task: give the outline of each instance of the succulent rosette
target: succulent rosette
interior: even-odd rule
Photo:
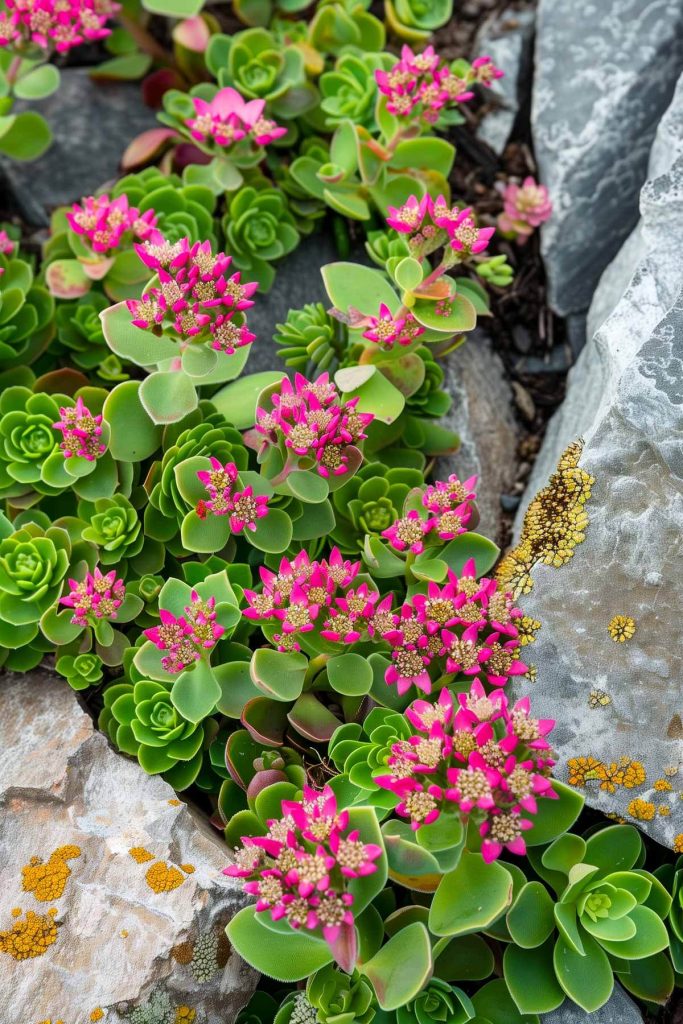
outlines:
[[[299,237],[294,218],[290,212],[285,194],[279,190],[271,187],[257,188],[246,186],[239,190],[230,202],[223,221],[226,242],[235,266],[257,282],[263,292],[269,291],[275,278],[275,270],[271,264],[290,253],[299,244]]]
[[[8,238],[5,243],[0,245],[0,370],[31,365],[46,347],[54,335],[54,301],[47,290],[36,281],[30,264],[20,257],[13,243]]]

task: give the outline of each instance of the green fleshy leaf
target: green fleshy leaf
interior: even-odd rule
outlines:
[[[353,653],[348,653],[333,657],[327,663],[327,675],[333,689],[337,692],[345,695],[356,696],[367,694],[372,686],[373,677],[372,668],[363,656]]]
[[[298,653],[280,652],[265,648],[254,651],[251,663],[251,677],[256,686],[263,692],[277,700],[288,701],[294,700],[301,694],[308,663],[304,655]]]
[[[100,312],[103,334],[110,349],[117,355],[140,366],[151,366],[163,360],[178,356],[178,346],[168,338],[157,336],[134,325],[131,321],[131,314],[124,302],[120,302]]]
[[[525,948],[510,944],[506,947],[503,964],[505,981],[519,1012],[523,1014],[539,1014],[548,1013],[561,1006],[565,999],[565,993],[556,980],[553,962],[554,943],[550,939],[533,949]]]
[[[472,995],[472,1001],[477,1013],[475,1020],[483,1024],[483,1020],[502,1024],[539,1024],[539,1017],[534,1014],[521,1014],[517,1008],[508,990],[505,981],[497,979],[488,983]]]
[[[245,907],[234,916],[226,928],[226,933],[233,947],[244,960],[261,973],[278,981],[290,983],[308,979],[312,974],[332,961],[332,954],[328,945],[304,932],[291,929],[280,934],[264,927],[259,920],[259,916],[253,907]]]
[[[140,387],[139,400],[154,424],[164,424],[177,422],[193,411],[198,406],[198,399],[194,384],[183,371],[156,371],[144,379]]]
[[[171,692],[171,699],[178,712],[189,722],[197,723],[201,721],[213,711],[221,695],[221,689],[208,663],[204,661],[198,661],[194,668],[182,672],[176,679]]]
[[[386,304],[394,315],[402,305],[400,299],[383,274],[378,270],[364,267],[359,264],[343,262],[327,264],[321,271],[327,293],[336,308],[344,312],[355,308],[365,315],[377,315],[381,303]]]
[[[290,546],[293,531],[291,519],[285,511],[277,508],[269,509],[266,516],[256,520],[256,530],[245,529],[244,536],[256,549],[270,553],[283,553]]]
[[[412,1001],[430,977],[432,969],[431,945],[428,932],[423,923],[415,922],[396,933],[369,962],[361,966],[362,973],[371,981],[380,1007],[384,1010],[394,1010]]]
[[[553,910],[553,900],[542,882],[532,881],[526,884],[518,895],[506,918],[508,928],[515,943],[525,949],[535,948],[543,944],[553,932],[555,925]]]
[[[43,64],[20,77],[14,85],[14,94],[18,99],[29,100],[37,100],[42,99],[52,94],[58,89],[60,81],[60,74],[58,68],[51,64]]]
[[[272,370],[244,376],[220,389],[211,399],[212,403],[216,408],[222,414],[239,429],[246,429],[251,427],[255,424],[256,407],[259,395],[266,388],[281,381],[284,375],[281,371]]]
[[[594,939],[587,935],[584,938],[584,956],[578,953],[569,946],[561,936],[557,939],[554,950],[553,959],[557,981],[567,996],[588,1013],[594,1012],[606,1003],[612,994],[614,983],[612,968],[606,954]]]
[[[544,845],[569,830],[578,817],[583,807],[584,797],[563,783],[553,779],[552,787],[560,799],[539,799],[538,804],[538,813],[533,817],[534,824],[532,829],[525,833],[525,841],[527,846],[535,846]]]
[[[109,450],[114,459],[138,464],[155,452],[161,441],[162,427],[151,422],[139,399],[140,381],[125,381],[115,387],[106,398],[103,408],[103,417],[109,425],[111,434]]]
[[[464,851],[457,867],[444,876],[435,894],[430,911],[430,930],[434,935],[453,936],[481,930],[497,920],[509,905],[512,897],[512,878],[503,865],[496,861],[486,864],[481,855]]]

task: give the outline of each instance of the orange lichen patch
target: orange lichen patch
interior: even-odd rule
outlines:
[[[195,871],[195,866],[191,864],[187,863],[188,864],[181,864],[181,869],[187,874],[193,874]]]
[[[36,899],[42,902],[52,902],[58,899],[63,895],[71,870],[66,861],[80,857],[81,853],[80,847],[73,845],[65,845],[54,850],[47,862],[43,862],[42,858],[35,856],[22,869],[22,887],[24,891],[33,893]]]
[[[94,1024],[98,1021],[104,1018],[104,1010],[100,1007],[96,1007],[91,1013],[89,1019]]]
[[[16,918],[21,916],[22,912],[21,908],[16,907],[11,909],[11,916]]]
[[[57,940],[58,930],[53,918],[57,913],[57,909],[51,909],[46,915],[40,915],[28,910],[23,918],[18,918],[9,930],[0,932],[0,952],[7,953],[18,961],[41,956]]]
[[[526,646],[535,642],[537,633],[540,629],[542,624],[539,620],[535,620],[530,616],[525,615],[514,621],[518,631],[518,640],[522,646]]]
[[[660,792],[665,792],[672,791],[673,788],[671,784],[666,778],[661,778],[654,781],[654,787],[655,791]]]
[[[193,945],[188,941],[175,945],[170,952],[173,957],[179,964],[186,965],[191,962],[193,955]]]
[[[617,615],[612,618],[607,627],[610,636],[616,643],[622,643],[632,638],[636,630],[636,622],[631,616]]]
[[[193,1009],[185,1005],[177,1006],[175,1013],[176,1013],[174,1024],[190,1024],[196,1019],[196,1011]]]
[[[626,758],[622,758],[621,763],[624,769],[624,777],[623,784],[625,788],[631,789],[643,784],[646,780],[646,772],[642,763],[638,761]]]
[[[122,929],[119,934],[120,934],[120,937],[124,939],[128,937],[129,933],[127,929]]]
[[[548,485],[539,492],[531,503],[525,515],[519,544],[502,558],[495,575],[504,588],[511,591],[516,598],[531,591],[534,584],[530,573],[537,562],[557,568],[567,563],[573,556],[575,547],[584,540],[588,521],[585,505],[590,497],[594,477],[577,466],[583,450],[583,442],[578,441],[568,446],[559,461],[556,472],[551,476]]]
[[[617,787],[623,785],[624,781],[624,767],[613,762],[609,764],[601,763],[596,770],[597,777],[600,781],[600,790],[611,793],[615,792]]]
[[[139,864],[140,864],[154,860],[154,854],[153,854],[143,847],[133,847],[128,850],[129,855]]]
[[[601,707],[608,706],[611,702],[611,698],[609,694],[601,689],[597,688],[590,691],[588,702],[590,709],[597,709]]]
[[[658,807],[658,815],[666,817],[670,815],[671,809],[668,804],[660,804]]]
[[[679,833],[674,837],[673,844],[673,851],[679,853],[683,853],[683,833]]]
[[[602,767],[602,763],[598,760],[589,755],[569,759],[567,763],[568,771],[568,783],[575,787],[583,787],[589,779],[598,779],[597,770]]]
[[[145,878],[147,884],[155,893],[170,892],[182,885],[185,880],[185,876],[174,866],[168,866],[162,861],[158,861],[151,866],[146,873]]]
[[[627,810],[628,814],[636,820],[649,821],[653,819],[655,815],[655,805],[651,802],[636,798],[629,803]]]
[[[182,801],[181,801],[177,799],[170,799],[167,801],[168,805],[175,807],[180,806],[182,806]]]
[[[587,781],[600,780],[600,790],[613,793],[621,786],[628,790],[643,784],[646,779],[646,772],[641,762],[625,757],[620,758],[619,762],[605,763],[589,755],[568,759],[568,781],[570,785],[577,787],[584,787]]]

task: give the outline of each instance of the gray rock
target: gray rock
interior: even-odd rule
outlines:
[[[579,0],[572,4],[541,0],[537,16],[536,65],[532,110],[532,127],[541,180],[548,186],[554,205],[554,215],[542,230],[542,245],[548,271],[551,306],[560,314],[586,310],[598,279],[636,223],[636,199],[646,175],[648,156],[656,126],[668,104],[683,60],[683,7],[675,0]]]
[[[601,278],[589,311],[587,330],[589,341],[569,377],[566,399],[549,424],[541,451],[528,485],[528,493],[531,497],[544,485],[566,445],[580,436],[589,440],[622,374],[672,304],[683,282],[683,253],[680,242],[683,232],[683,75],[676,89],[671,105],[659,124],[649,163],[648,179],[640,193],[641,221]],[[522,503],[518,529],[527,504]]]
[[[584,506],[589,523],[582,522],[580,506],[575,505],[576,485],[586,485],[575,468],[557,475],[541,503],[534,503],[535,535],[545,539],[543,552],[528,529],[522,531],[522,544],[500,569],[501,577],[524,594],[520,602],[526,615],[541,623],[534,645],[524,648],[525,660],[536,666],[536,681],[523,680],[516,691],[530,694],[535,715],[558,721],[551,740],[558,755],[557,776],[582,789],[590,805],[636,822],[654,838],[669,846],[683,830],[683,732],[681,694],[683,649],[678,641],[682,597],[683,561],[683,289],[673,305],[605,393],[580,462],[581,470],[593,477],[592,495]],[[628,619],[626,633],[612,633],[617,615]],[[573,512],[560,520],[557,512],[564,506]]]
[[[97,1007],[104,1011],[107,1024],[175,1020],[175,1009],[183,1005],[197,1011],[197,1024],[222,1024],[233,1019],[254,988],[257,976],[230,949],[223,937],[224,926],[245,902],[238,885],[221,874],[226,859],[224,844],[176,798],[172,789],[159,778],[146,775],[136,763],[114,752],[80,707],[65,681],[37,671],[29,676],[5,676],[0,687],[0,967],[0,1019],[6,1024],[43,1020],[86,1021]]]
[[[485,98],[494,97],[498,105],[484,117],[477,130],[478,137],[489,145],[498,155],[503,152],[513,127],[517,113],[524,100],[529,84],[528,70],[531,58],[535,13],[531,8],[518,12],[514,11],[495,16],[486,22],[478,34],[474,49],[478,55],[489,55],[497,66],[504,70],[505,76],[494,83],[490,92],[486,92]]]
[[[638,1007],[620,985],[616,984],[613,993],[609,1001],[598,1010],[591,1013],[587,1013],[568,1000],[559,1008],[551,1013],[542,1015],[543,1024],[642,1024],[643,1017]]]
[[[437,478],[444,478],[450,473],[457,473],[462,480],[475,473],[478,477],[478,505],[481,519],[477,530],[493,539],[499,537],[501,522],[500,496],[514,483],[516,472],[517,425],[513,412],[513,399],[502,362],[494,352],[489,338],[480,330],[476,330],[462,347],[449,356],[444,364],[445,380],[443,387],[453,397],[453,406],[441,423],[461,436],[461,448],[455,455],[439,459],[435,471]]]
[[[42,102],[30,105],[45,117],[52,129],[54,140],[49,150],[38,160],[28,165],[4,158],[0,159],[0,175],[4,178],[6,201],[31,225],[44,226],[52,209],[91,194],[118,174],[121,157],[127,145],[137,134],[158,124],[153,112],[142,104],[139,83],[93,82],[86,68],[69,68],[62,71],[60,90]],[[26,108],[27,104],[17,104],[17,111]]]

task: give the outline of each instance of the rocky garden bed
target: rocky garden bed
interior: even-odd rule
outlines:
[[[680,1015],[683,722],[680,643],[683,393],[683,14],[674,0],[468,1],[461,3],[235,0],[231,6],[184,0],[146,0],[142,5],[8,0],[0,10],[0,810],[0,1020],[5,1024],[443,1024],[677,1020]]]

